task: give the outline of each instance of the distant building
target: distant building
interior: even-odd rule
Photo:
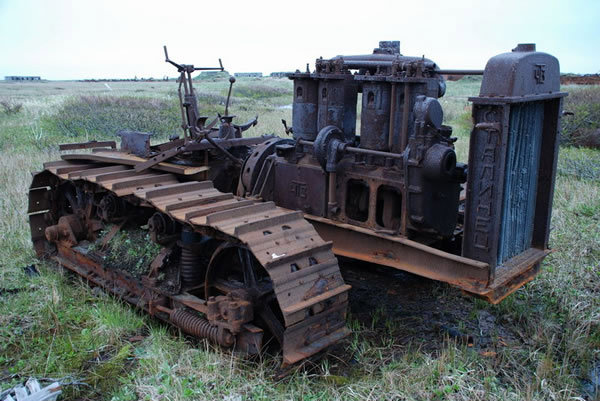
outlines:
[[[262,72],[242,72],[240,73],[235,73],[234,76],[239,78],[242,77],[263,77]]]
[[[289,76],[293,72],[272,72],[270,75],[270,77],[277,78],[284,78]]]
[[[41,80],[41,77],[37,76],[5,76],[5,80],[10,81],[37,81]]]

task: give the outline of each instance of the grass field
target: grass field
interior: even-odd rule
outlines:
[[[57,143],[112,138],[118,129],[138,129],[156,133],[156,141],[180,132],[175,82],[46,82],[38,83],[0,83],[0,377],[1,390],[31,376],[49,378],[73,377],[86,385],[66,386],[67,399],[162,400],[204,399],[225,400],[365,400],[575,400],[600,399],[600,151],[570,147],[561,148],[552,219],[551,246],[556,250],[544,262],[539,277],[495,307],[468,297],[443,284],[410,277],[400,290],[410,292],[414,285],[420,289],[416,301],[422,305],[407,316],[391,311],[403,307],[391,290],[383,288],[387,301],[363,311],[352,308],[348,322],[354,333],[319,362],[302,367],[283,380],[274,380],[278,359],[270,355],[253,361],[202,342],[187,339],[175,330],[142,315],[129,306],[87,286],[83,281],[36,260],[30,244],[26,210],[30,171],[40,170],[43,162],[59,158]],[[249,79],[236,82],[231,110],[242,123],[259,114],[259,125],[249,131],[255,134],[283,133],[281,118],[291,121],[291,82],[284,79]],[[470,121],[468,96],[477,94],[479,83],[476,79],[448,83],[448,94],[442,99],[447,123],[454,127],[459,159],[466,162]],[[223,111],[228,82],[200,82],[199,99],[202,112],[210,116]],[[452,330],[435,329],[430,317],[452,324]],[[35,262],[41,275],[29,277],[22,268]],[[478,339],[471,347],[454,333],[466,333]],[[600,91],[599,87],[584,89],[570,85],[565,91]]]

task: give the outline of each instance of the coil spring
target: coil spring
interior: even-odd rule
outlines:
[[[198,285],[203,282],[204,278],[200,268],[201,260],[202,258],[194,253],[188,249],[182,247],[181,251],[180,262],[180,268],[182,283],[185,287],[192,287]]]
[[[170,314],[171,321],[185,332],[196,337],[205,338],[217,343],[227,346],[232,344],[228,344],[220,338],[218,328],[217,326],[212,326],[207,320],[189,313],[182,309],[176,309]]]

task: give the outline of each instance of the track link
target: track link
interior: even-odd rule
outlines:
[[[180,181],[181,175],[158,171],[136,172],[132,166],[78,160],[74,161],[62,160],[44,164],[45,170],[34,175],[30,190],[29,210],[32,240],[39,256],[44,256],[47,248],[44,228],[56,223],[52,218],[53,198],[56,185],[68,181],[85,181],[93,188],[112,192],[116,196],[143,207],[151,207],[199,233],[246,247],[268,273],[284,321],[283,344],[283,365],[290,365],[317,353],[348,335],[350,331],[344,326],[349,286],[344,283],[330,242],[325,242],[299,212],[278,207],[272,202],[258,202],[218,191],[210,181]],[[195,301],[184,293],[173,298],[193,308]],[[90,276],[72,263],[66,263],[68,267],[80,274]]]

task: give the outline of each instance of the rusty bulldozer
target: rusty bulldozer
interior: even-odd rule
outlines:
[[[382,42],[371,54],[317,59],[314,71],[293,72],[293,122],[284,128],[292,137],[246,136],[242,134],[257,124],[257,118],[239,126],[229,111],[229,95],[224,114],[211,119],[200,114],[191,75],[200,68],[171,61],[165,49],[166,60],[178,70],[183,135],[159,144],[151,144],[149,133],[121,132],[119,150],[113,141],[61,145],[61,150],[89,149],[93,151],[62,153],[61,160],[48,162],[34,175],[29,194],[29,214],[33,246],[40,258],[51,258],[63,266],[185,332],[249,354],[259,353],[268,343],[282,349],[283,365],[295,364],[339,341],[351,333],[345,324],[350,286],[344,283],[336,255],[371,262],[448,283],[495,304],[535,277],[548,250],[548,237],[558,148],[557,133],[564,93],[560,92],[558,59],[536,50],[534,44],[520,44],[511,52],[490,58],[484,70],[442,70],[429,58],[401,56],[398,42]],[[446,91],[444,75],[483,75],[479,96],[470,98],[474,127],[471,134],[468,166],[457,161],[451,127],[443,124],[443,111],[439,99]],[[107,250],[116,237],[125,235],[151,244],[150,251],[136,259],[135,269],[128,269],[125,259],[111,258]]]

